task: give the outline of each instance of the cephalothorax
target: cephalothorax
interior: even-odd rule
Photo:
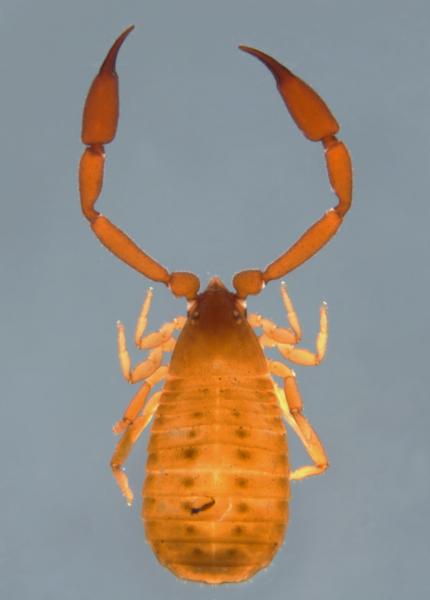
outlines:
[[[304,82],[275,60],[258,50],[243,46],[239,48],[257,57],[274,75],[279,91],[293,119],[308,139],[322,142],[331,185],[339,201],[291,247],[263,270],[245,270],[234,275],[232,293],[215,276],[202,294],[198,277],[190,272],[169,272],[93,207],[102,189],[105,143],[112,141],[116,134],[119,100],[115,64],[118,51],[132,27],[124,31],[113,45],[91,87],[84,107],[82,141],[87,147],[80,162],[80,187],[82,210],[99,240],[115,255],[148,278],[165,284],[176,297],[184,297],[188,303],[188,315],[164,324],[157,332],[144,336],[153,291],[149,289],[136,326],[135,341],[138,348],[149,350],[148,358],[132,369],[122,324],[118,323],[118,349],[122,373],[129,383],[143,382],[113,432],[122,435],[111,460],[113,475],[129,504],[134,498],[122,467],[137,439],[153,417],[143,494],[143,518],[147,537],[159,561],[181,578],[213,584],[244,581],[269,564],[283,540],[288,519],[289,481],[323,473],[329,462],[320,441],[302,411],[302,402],[293,370],[282,362],[265,358],[263,347],[276,347],[283,357],[302,365],[317,365],[324,357],[327,341],[327,310],[322,304],[315,352],[295,347],[302,337],[299,322],[284,283],[280,290],[290,327],[278,328],[272,321],[246,311],[246,296],[259,293],[267,282],[279,279],[310,258],[335,234],[351,204],[352,176],[350,157],[344,144],[336,139],[339,126],[322,99]],[[283,417],[301,439],[313,463],[290,472]],[[164,352],[173,352],[169,365],[163,365]],[[163,381],[162,389],[151,394],[152,387]],[[282,387],[271,376],[282,377]],[[177,340],[173,337],[176,329],[180,332]],[[254,328],[263,329],[257,337]]]

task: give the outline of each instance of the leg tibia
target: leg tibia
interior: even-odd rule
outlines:
[[[303,436],[306,441],[305,446],[308,453],[314,464],[315,465],[302,467],[292,472],[290,476],[291,479],[302,479],[309,476],[321,474],[323,472],[327,469],[329,465],[327,456],[323,446],[318,436],[305,416],[300,413],[293,414],[293,416]],[[286,402],[289,402],[288,397]]]
[[[180,330],[184,325],[186,321],[186,317],[178,317],[171,322],[165,323],[158,331],[141,338],[138,344],[139,349],[143,350],[153,348],[160,346],[164,346],[165,343],[173,339],[172,337],[174,330]]]
[[[130,383],[135,383],[149,377],[161,364],[163,353],[163,349],[159,347],[150,351],[147,359],[138,364],[135,368],[131,369],[131,360],[126,345],[125,330],[123,325],[119,321],[117,325],[118,331],[118,354],[122,373],[125,379]]]
[[[143,411],[142,415],[136,418],[132,425],[126,430],[116,447],[111,460],[111,467],[113,475],[118,485],[128,504],[131,505],[133,501],[133,492],[129,486],[127,474],[121,469],[127,459],[135,443],[150,421],[158,406],[160,396],[162,392],[156,392],[150,399]]]
[[[113,433],[118,434],[123,433],[134,421],[137,416],[142,410],[146,399],[151,389],[166,377],[168,370],[168,366],[161,366],[150,376],[146,380],[132,399],[129,404],[121,420],[116,423],[113,428]]]
[[[141,309],[136,325],[135,332],[135,345],[139,348],[140,341],[147,326],[147,318],[151,307],[153,296],[153,288],[150,287],[148,290],[143,303]]]
[[[113,433],[117,435],[124,432],[132,424],[143,407],[146,399],[151,389],[150,384],[146,381],[145,381],[130,402],[121,420],[116,422],[112,429]]]
[[[170,340],[173,340],[173,333],[175,329],[178,330],[182,329],[186,321],[185,316],[179,316],[175,318],[170,322],[166,323],[156,332],[151,333],[144,337],[143,334],[147,326],[147,319],[151,305],[153,296],[153,289],[149,288],[141,309],[141,311],[135,329],[135,344],[140,350],[155,348],[163,345],[163,350],[167,350],[166,345]]]
[[[287,319],[294,333],[296,338],[295,343],[297,343],[301,340],[302,334],[300,323],[296,312],[292,302],[289,296],[287,291],[287,287],[285,282],[281,282],[281,288],[280,286],[282,300],[287,314]]]
[[[274,322],[255,313],[248,314],[248,321],[253,328],[262,328],[266,337],[276,343],[291,344],[296,343],[296,335],[289,329],[276,326]]]
[[[117,321],[118,337],[118,353],[121,370],[125,379],[130,383],[134,383],[150,376],[161,364],[163,353],[173,349],[175,342],[173,335],[175,329],[181,329],[186,321],[185,317],[180,316],[176,318],[171,322],[165,323],[158,332],[151,333],[144,337],[142,335],[146,327],[148,314],[152,298],[152,289],[150,289],[144,301],[135,331],[135,342],[140,349],[151,349],[147,359],[138,364],[133,370],[131,367],[131,362],[126,343],[125,328],[121,322]]]
[[[326,353],[328,337],[328,325],[327,306],[324,301],[320,309],[320,326],[316,341],[316,353],[312,352],[306,349],[296,348],[291,344],[278,344],[278,349],[282,356],[298,364],[305,366],[317,366],[324,358]]]
[[[117,325],[118,335],[118,354],[121,370],[124,377],[129,383],[135,383],[147,378],[158,369],[161,364],[164,350],[161,344],[151,350],[148,355],[147,359],[138,364],[135,368],[131,369],[131,360],[127,349],[125,331],[124,325],[118,321]]]
[[[296,381],[294,372],[291,371],[284,379],[284,391],[277,386],[275,388],[279,402],[280,407],[287,422],[299,437],[314,465],[306,465],[295,470],[290,473],[290,479],[297,480],[311,476],[320,474],[326,470],[329,465],[327,456],[320,440],[307,419],[302,413],[303,402]]]

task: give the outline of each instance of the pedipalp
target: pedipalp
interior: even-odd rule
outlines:
[[[334,235],[340,227],[344,216],[350,207],[352,198],[352,169],[350,157],[346,146],[335,138],[339,125],[324,102],[311,87],[274,59],[261,51],[245,46],[240,46],[240,49],[258,58],[272,73],[276,81],[278,89],[294,121],[308,139],[321,142],[325,150],[326,165],[331,186],[338,198],[338,204],[333,208],[329,209],[321,219],[315,223],[285,252],[271,263],[262,271],[255,269],[246,270],[236,274],[232,280],[239,297],[244,298],[250,294],[258,294],[266,283],[284,276],[317,253]]]
[[[166,284],[175,296],[183,296],[190,300],[194,299],[200,287],[199,278],[192,273],[186,272],[169,273],[167,269],[137,246],[133,240],[107,218],[95,210],[94,206],[102,190],[105,157],[104,144],[111,142],[116,135],[119,113],[119,100],[118,77],[116,71],[116,61],[118,52],[126,38],[135,26],[131,26],[124,31],[113,44],[89,90],[84,109],[82,131],[82,142],[88,146],[81,157],[79,172],[79,182],[82,211],[89,221],[93,231],[103,245],[124,262],[150,279]]]

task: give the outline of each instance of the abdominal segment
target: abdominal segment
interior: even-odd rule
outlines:
[[[147,474],[143,490],[143,517],[147,538],[160,562],[181,578],[213,584],[244,581],[268,565],[283,541],[288,517],[289,479],[288,460],[285,432],[271,381],[267,378],[267,384],[252,388],[236,384],[234,388],[220,386],[180,389],[166,385],[153,425],[148,451]]]

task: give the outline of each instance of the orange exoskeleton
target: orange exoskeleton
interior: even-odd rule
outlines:
[[[246,313],[246,297],[260,292],[268,282],[282,277],[310,258],[335,234],[352,202],[352,170],[347,147],[335,137],[340,127],[322,99],[303,81],[271,57],[258,50],[242,46],[242,50],[257,57],[273,73],[279,91],[293,119],[308,139],[322,142],[331,185],[339,201],[291,247],[263,270],[240,271],[233,279],[234,292],[228,291],[219,278],[213,277],[205,291],[199,294],[200,281],[194,273],[169,271],[140,249],[132,240],[93,207],[103,187],[104,145],[115,138],[119,110],[118,83],[115,66],[118,50],[133,27],[128,28],[114,43],[91,87],[84,107],[82,140],[86,147],[80,163],[80,189],[82,209],[98,239],[115,255],[149,279],[165,284],[176,297],[184,297],[188,304],[187,317],[179,317],[163,325],[158,332],[144,335],[152,297],[152,288],[146,296],[135,331],[136,347],[150,352],[148,358],[132,369],[122,324],[118,324],[118,354],[123,375],[129,383],[143,382],[120,420],[114,427],[114,432],[122,435],[111,460],[112,472],[129,505],[134,498],[122,467],[138,437],[153,418],[143,493],[143,519],[147,538],[160,562],[180,578],[213,584],[241,582],[268,565],[281,545],[288,522],[289,481],[323,473],[329,462],[319,439],[302,411],[302,402],[293,370],[282,362],[264,357],[263,347],[276,347],[284,358],[301,365],[317,365],[325,355],[328,331],[326,305],[322,305],[315,352],[295,347],[301,339],[300,324],[284,283],[280,289],[290,327],[282,328],[260,315]],[[290,471],[284,421],[298,434],[313,464]],[[163,353],[172,352],[170,363],[163,365]],[[153,387],[162,381],[161,390],[154,392]],[[258,337],[253,329],[263,330]]]

